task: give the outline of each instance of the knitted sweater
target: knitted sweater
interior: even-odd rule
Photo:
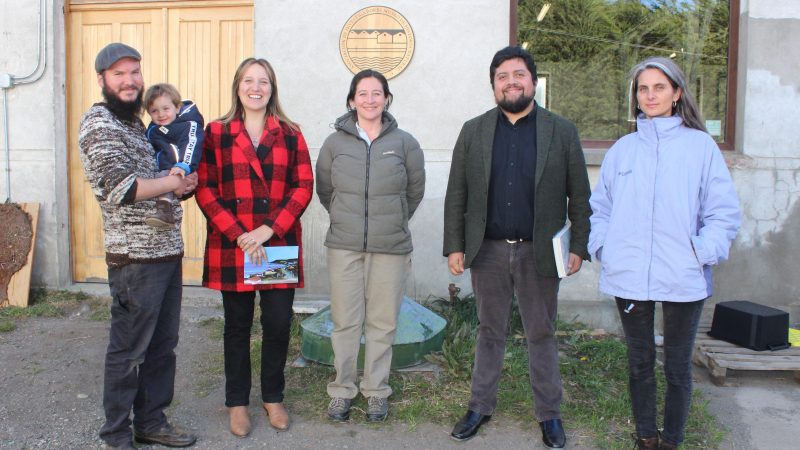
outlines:
[[[150,263],[180,260],[183,254],[183,245],[180,229],[182,210],[178,203],[174,204],[175,225],[169,230],[159,230],[144,223],[144,218],[155,214],[155,199],[134,202],[138,178],[153,178],[157,172],[152,147],[146,138],[144,125],[139,120],[135,123],[121,121],[102,103],[92,106],[84,115],[81,121],[79,132],[80,157],[86,176],[101,209],[105,236],[104,245],[106,253],[106,262],[109,267],[119,267],[132,263]]]

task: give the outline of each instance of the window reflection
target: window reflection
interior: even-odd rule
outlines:
[[[518,42],[528,46],[536,61],[540,77],[546,78],[546,88],[542,93],[546,99],[546,107],[576,123],[584,140],[615,140],[628,132],[628,71],[638,62],[649,56],[663,56],[672,58],[682,67],[693,88],[709,132],[720,142],[725,140],[728,76],[729,0],[518,0]]]

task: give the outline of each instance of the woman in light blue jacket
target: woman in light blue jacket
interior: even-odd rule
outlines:
[[[633,114],[637,115],[637,131],[622,138],[610,149],[602,164],[600,178],[590,200],[592,209],[589,251],[601,264],[600,291],[615,296],[628,347],[629,383],[638,449],[674,449],[682,442],[692,394],[691,359],[696,332],[704,301],[712,294],[711,266],[726,259],[740,224],[739,203],[730,174],[718,146],[707,132],[681,69],[668,58],[650,58],[632,68],[632,98],[636,99]],[[654,311],[656,302],[663,304],[665,371],[667,382],[663,432],[659,435],[656,422]]]

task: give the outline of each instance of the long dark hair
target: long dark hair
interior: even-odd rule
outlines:
[[[386,104],[384,108],[384,112],[388,110],[392,102],[393,96],[389,89],[388,81],[384,75],[377,71],[370,69],[359,71],[352,79],[346,101],[346,109],[355,113],[354,109],[350,106],[350,102],[354,100],[358,83],[363,79],[368,78],[375,78],[381,83],[386,99]]]
[[[286,125],[295,131],[299,131],[299,125],[288,118],[281,108],[278,96],[278,88],[275,73],[272,67],[267,60],[260,58],[248,58],[241,62],[237,69],[233,79],[231,93],[232,91],[231,107],[229,111],[218,120],[227,125],[232,121],[243,117],[243,106],[239,98],[238,89],[245,71],[252,65],[257,64],[264,68],[268,76],[269,81],[271,85],[271,93],[266,112],[267,116],[273,116]]]
[[[669,80],[673,88],[680,88],[682,94],[672,109],[672,115],[676,115],[681,118],[685,126],[707,132],[699,110],[691,92],[687,85],[685,76],[682,70],[671,59],[662,57],[651,57],[641,62],[633,67],[630,74],[631,78],[631,99],[635,101],[638,88],[638,79],[641,73],[647,69],[656,69],[662,72]],[[631,117],[637,117],[638,102],[631,100]]]

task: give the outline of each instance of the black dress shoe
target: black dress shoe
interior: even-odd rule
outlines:
[[[169,447],[187,447],[193,445],[198,438],[194,435],[175,428],[167,422],[162,428],[150,433],[146,433],[134,430],[134,438],[136,442],[146,444],[157,444]]]
[[[458,421],[451,433],[451,437],[455,440],[460,441],[465,441],[475,436],[481,425],[489,421],[491,417],[490,415],[485,415],[469,410],[468,410],[466,414]]]
[[[550,448],[564,448],[566,442],[566,438],[561,419],[551,419],[546,421],[540,422],[540,426],[542,430],[542,439],[545,445]]]
[[[103,450],[137,450],[136,448],[130,440],[127,441],[115,446],[114,446],[107,444],[103,447]]]

